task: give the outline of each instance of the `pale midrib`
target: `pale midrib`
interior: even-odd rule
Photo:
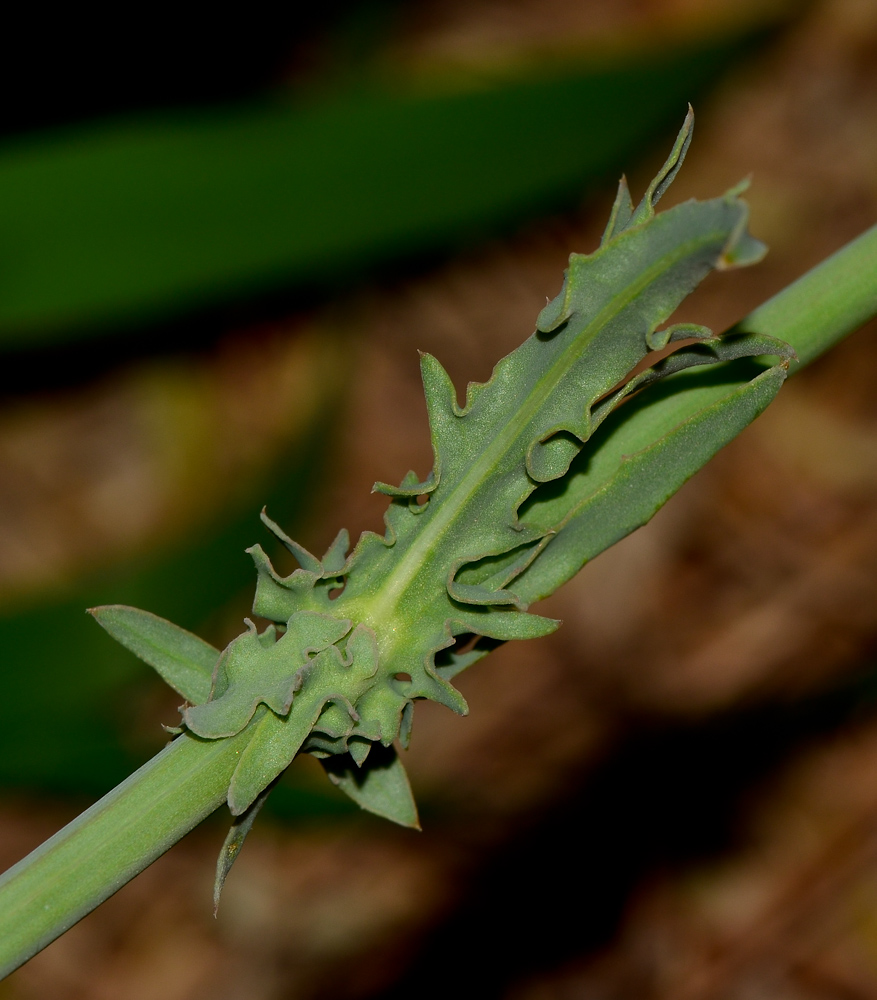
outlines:
[[[675,252],[662,258],[606,305],[560,355],[517,413],[503,425],[477,461],[442,502],[440,510],[396,565],[381,588],[380,596],[368,605],[374,622],[388,623],[402,596],[444,534],[449,525],[456,520],[485,481],[490,478],[499,460],[510,449],[553,391],[569,368],[569,356],[574,353],[581,341],[616,317],[654,280],[698,247],[714,241],[715,233],[678,246]]]

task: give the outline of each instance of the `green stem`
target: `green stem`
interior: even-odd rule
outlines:
[[[233,738],[207,742],[184,734],[92,807],[0,878],[0,975],[6,975],[51,942],[166,851],[224,801],[239,755],[253,734],[248,729]],[[768,334],[791,343],[801,359],[794,369],[805,365],[877,313],[877,230],[875,226],[744,318],[733,330]],[[694,414],[702,403],[697,393],[688,394],[690,413],[674,410],[674,420],[681,421]],[[686,372],[689,382],[699,374]],[[667,429],[656,428],[656,437]],[[684,393],[679,406],[686,406]]]
[[[0,979],[22,964],[137,875],[224,802],[239,755],[253,734],[248,729],[234,738],[207,742],[184,733],[117,787],[0,877]]]
[[[877,226],[873,226],[745,317],[729,331],[769,334],[790,344],[797,352],[799,361],[791,367],[794,372],[810,362],[877,314]]]

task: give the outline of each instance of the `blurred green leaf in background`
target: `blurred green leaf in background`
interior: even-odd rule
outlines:
[[[651,55],[604,68],[570,64],[487,84],[420,93],[365,85],[308,103],[276,96],[250,105],[100,123],[12,141],[0,150],[0,337],[6,346],[94,335],[100,330],[311,282],[331,293],[362,280],[379,265],[408,254],[434,252],[545,210],[571,204],[594,179],[613,175],[638,146],[662,133],[683,107],[740,52],[737,40]]]

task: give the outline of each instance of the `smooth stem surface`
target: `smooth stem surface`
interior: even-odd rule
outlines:
[[[240,753],[252,735],[247,730],[236,737],[218,741],[205,741],[183,734],[112,791],[0,877],[0,977],[8,975],[138,874],[223,803]]]
[[[874,226],[818,265],[749,314],[729,331],[768,334],[789,343],[797,352],[799,361],[791,366],[792,373],[810,362],[877,314],[877,226]]]
[[[183,735],[110,793],[0,878],[0,975],[6,975],[51,942],[166,851],[224,801],[239,755],[253,734],[247,729],[237,736],[212,742]],[[801,359],[792,370],[802,367],[877,313],[877,225],[741,320],[733,330],[773,335],[792,344]],[[680,396],[672,419],[681,422],[698,411],[703,402],[695,393]],[[685,376],[693,387],[699,373],[685,372]],[[662,426],[654,428],[656,439],[667,430]]]

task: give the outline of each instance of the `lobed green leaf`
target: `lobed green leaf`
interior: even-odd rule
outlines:
[[[765,251],[747,232],[748,207],[741,197],[742,185],[711,201],[688,201],[657,216],[654,206],[675,176],[690,142],[693,119],[690,110],[670,155],[636,208],[623,181],[601,244],[593,254],[572,254],[560,293],[540,313],[533,336],[497,364],[488,382],[469,384],[462,408],[451,380],[435,357],[420,356],[434,456],[433,469],[422,481],[411,471],[398,486],[375,484],[390,499],[383,536],[367,531],[349,555],[349,536],[342,530],[321,560],[290,539],[263,511],[263,522],[300,564],[288,577],[279,575],[259,545],[250,549],[258,572],[254,612],[272,623],[260,634],[252,623],[219,658],[208,698],[182,710],[185,727],[201,738],[214,741],[251,733],[230,780],[227,803],[238,820],[225,846],[216,885],[220,886],[264,793],[300,751],[324,759],[331,779],[362,807],[409,826],[418,822],[408,782],[392,744],[408,745],[414,701],[429,698],[464,714],[467,705],[450,680],[501,642],[547,635],[560,623],[529,612],[530,603],[551,593],[597,553],[646,521],[697,468],[763,410],[781,386],[795,352],[772,337],[746,332],[722,338],[695,324],[666,325],[679,304],[711,270],[753,262]],[[689,372],[707,365],[715,370],[714,384],[691,386]],[[650,363],[655,352],[681,341],[679,349]],[[778,360],[771,368],[753,360],[767,354]],[[701,393],[702,405],[691,406],[690,392]]]

